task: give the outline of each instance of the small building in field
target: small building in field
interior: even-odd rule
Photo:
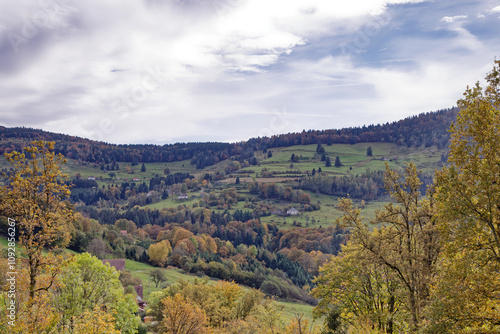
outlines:
[[[179,195],[177,199],[180,200],[185,200],[189,198],[187,194],[183,193],[179,194]]]
[[[300,212],[296,209],[294,208],[290,208],[292,209],[287,210],[287,214],[290,215],[298,215],[299,213]]]
[[[95,180],[97,179],[93,176],[91,176],[87,178],[89,179],[87,180]]]

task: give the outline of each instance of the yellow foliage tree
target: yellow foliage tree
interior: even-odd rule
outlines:
[[[460,112],[451,127],[451,143],[448,161],[449,165],[436,174],[436,198],[439,222],[443,237],[444,252],[440,267],[441,275],[435,283],[433,302],[430,311],[430,321],[429,332],[500,333],[500,232],[500,61],[496,60],[492,71],[486,75],[487,86],[484,90],[478,83],[472,88],[467,88],[462,99],[457,102]]]
[[[29,280],[28,288],[30,297],[34,299],[37,292],[48,290],[53,285],[53,280],[46,280],[46,284],[41,285],[37,278],[46,270],[50,268],[55,269],[51,277],[56,278],[58,265],[53,256],[42,256],[43,247],[64,247],[69,243],[68,223],[74,221],[74,213],[66,202],[70,194],[69,186],[65,183],[67,175],[63,174],[60,168],[66,161],[60,154],[56,156],[54,152],[54,142],[33,141],[31,146],[25,148],[26,153],[14,152],[4,154],[13,169],[13,173],[7,174],[8,180],[6,186],[0,188],[0,214],[15,219],[17,223],[16,227],[19,233],[19,240],[26,252]]]
[[[177,334],[200,334],[207,333],[207,319],[204,311],[197,305],[184,298],[179,294],[167,297],[162,300],[163,310],[163,318],[160,325],[160,333]]]
[[[99,306],[95,306],[95,307],[92,311],[88,310],[84,311],[82,315],[75,320],[75,326],[73,334],[120,334],[120,331],[116,329],[115,319],[112,314],[109,313],[102,310]]]
[[[172,250],[170,243],[168,240],[162,240],[161,242],[150,245],[148,249],[148,255],[151,262],[158,266],[164,267],[167,262],[168,256]]]

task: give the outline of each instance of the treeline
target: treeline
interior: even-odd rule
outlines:
[[[107,166],[116,165],[117,162],[126,162],[134,165],[140,162],[170,162],[190,159],[190,163],[194,165],[199,169],[215,164],[234,156],[242,163],[246,162],[253,165],[259,163],[254,155],[254,151],[261,150],[265,151],[269,148],[322,143],[328,145],[336,143],[386,142],[415,147],[435,145],[440,148],[445,147],[449,139],[448,127],[456,117],[458,109],[452,108],[422,114],[410,117],[396,122],[335,130],[311,130],[268,137],[251,139],[245,142],[231,143],[208,142],[204,143],[178,143],[166,145],[117,145],[94,141],[66,135],[53,133],[35,129],[22,127],[10,128],[0,127],[0,154],[15,150],[20,151],[33,140],[56,141],[55,151],[69,158]]]
[[[300,180],[300,186],[302,189],[340,197],[348,197],[356,199],[369,200],[373,200],[386,195],[386,191],[384,187],[384,171],[367,171],[359,175],[351,176],[329,176],[323,173],[317,173],[310,175],[303,176]],[[422,183],[420,189],[422,194],[425,194],[428,186],[432,184],[432,175],[425,173],[420,173],[419,177]]]
[[[455,108],[445,109],[434,112],[423,113],[390,123],[347,128],[336,130],[313,130],[303,131],[299,133],[291,133],[273,136],[270,138],[258,138],[250,139],[247,144],[266,148],[285,147],[296,145],[302,145],[315,144],[319,143],[329,145],[338,143],[343,144],[354,144],[362,142],[388,142],[411,147],[429,146],[436,145],[439,149],[447,146],[450,136],[447,131],[451,123],[455,120],[458,113],[458,108],[454,107]]]

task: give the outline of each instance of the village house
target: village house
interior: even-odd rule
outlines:
[[[300,212],[296,209],[292,207],[291,209],[287,210],[287,214],[290,215],[298,215],[299,213]]]

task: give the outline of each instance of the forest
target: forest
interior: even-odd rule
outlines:
[[[498,333],[500,329],[500,224],[500,61],[495,61],[484,88],[478,84],[468,87],[455,108],[420,115],[389,124],[339,130],[311,131],[250,140],[242,143],[196,143],[162,146],[144,145],[113,145],[23,128],[0,129],[2,149],[8,167],[3,169],[0,191],[0,230],[7,243],[0,249],[1,333],[306,333]],[[428,167],[432,152],[440,154],[439,169],[422,171],[415,163],[387,157],[386,152],[373,152],[381,142],[409,148],[423,147],[418,156]],[[135,287],[145,284],[138,276],[102,263],[104,259],[124,259],[155,268],[145,274],[156,285],[145,306]],[[292,318],[284,318],[278,301],[302,302],[314,306],[315,323],[298,313]],[[333,151],[327,147],[341,144],[346,153],[338,163],[326,163]],[[166,281],[164,273],[175,268],[190,276],[189,280]],[[293,155],[275,148],[309,144],[317,147],[312,153],[303,146]],[[359,142],[369,143],[361,158],[353,153]],[[71,164],[81,169],[68,176],[63,166]],[[372,215],[364,215],[364,206],[378,203]],[[157,162],[171,162],[177,165],[153,165]],[[361,168],[369,163],[381,169]],[[130,170],[142,163],[139,173]],[[90,176],[100,170],[100,177]]]

